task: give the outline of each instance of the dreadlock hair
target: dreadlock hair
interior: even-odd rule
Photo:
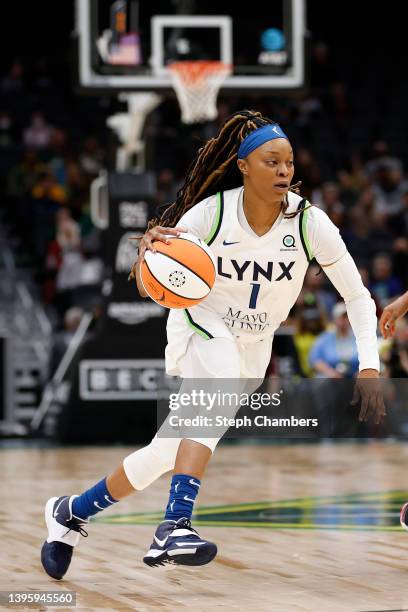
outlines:
[[[243,139],[253,131],[266,125],[276,123],[270,119],[265,117],[259,112],[251,110],[243,110],[235,113],[225,120],[217,136],[209,140],[198,152],[187,172],[187,178],[178,193],[175,202],[166,207],[161,216],[151,219],[148,224],[148,230],[159,225],[174,227],[186,211],[202,200],[218,191],[224,191],[237,187],[242,184],[242,175],[236,163],[238,149]],[[298,192],[301,181],[290,187],[290,191]],[[288,208],[288,203],[286,195],[282,205],[284,211]],[[292,217],[299,213],[295,212],[286,216]]]

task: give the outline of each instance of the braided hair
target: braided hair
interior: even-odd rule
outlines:
[[[255,130],[269,124],[275,124],[275,122],[263,116],[260,112],[249,110],[243,110],[235,113],[225,120],[217,136],[209,140],[198,152],[187,172],[187,177],[182,187],[177,193],[175,202],[166,207],[161,216],[151,219],[148,225],[148,230],[159,225],[170,227],[176,226],[183,214],[200,201],[213,194],[217,191],[225,191],[242,185],[242,175],[236,163],[238,148],[245,137]],[[288,208],[287,195],[281,204],[284,211]],[[290,191],[298,192],[299,182],[290,187]],[[297,212],[285,216],[290,217],[295,216]]]

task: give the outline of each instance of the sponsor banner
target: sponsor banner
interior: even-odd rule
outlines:
[[[149,214],[149,204],[145,201],[131,202],[123,201],[118,204],[119,218],[119,226],[122,228],[140,229],[144,231],[147,225]]]
[[[103,286],[104,303],[101,329],[103,334],[125,336],[129,335],[129,326],[142,326],[136,332],[139,339],[138,350],[143,355],[147,336],[165,334],[165,323],[167,311],[148,299],[144,299],[139,296],[135,281],[128,282],[130,270],[138,255],[138,241],[129,239],[138,236],[142,236],[147,226],[148,220],[155,214],[154,199],[156,191],[156,180],[153,173],[121,173],[111,172],[108,177],[109,227],[104,233],[105,269],[106,273]]]
[[[144,322],[151,318],[163,318],[166,314],[165,309],[157,304],[145,299],[142,303],[138,302],[109,302],[107,305],[107,314],[109,318],[114,319],[126,325],[136,325]]]
[[[157,400],[160,394],[177,389],[181,383],[176,379],[165,374],[165,359],[84,359],[79,364],[79,395],[81,400],[117,401],[138,400]]]

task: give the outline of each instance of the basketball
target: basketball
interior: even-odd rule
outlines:
[[[146,251],[140,270],[141,280],[146,291],[155,302],[167,308],[186,308],[198,304],[207,297],[213,286],[216,274],[214,257],[205,243],[200,239],[189,233],[184,233],[177,237],[169,237],[170,244],[157,241],[154,245],[157,252]]]

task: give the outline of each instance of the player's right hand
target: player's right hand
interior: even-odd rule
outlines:
[[[404,316],[408,309],[408,292],[407,292],[385,307],[381,316],[379,323],[380,331],[385,339],[392,337],[395,332],[395,324],[398,319]]]
[[[160,226],[156,226],[145,232],[145,234],[141,236],[130,237],[129,240],[139,240],[139,252],[138,261],[142,263],[146,249],[156,253],[153,243],[158,240],[168,244],[170,244],[169,235],[178,237],[182,232],[189,232],[186,228],[177,226],[173,228]]]

